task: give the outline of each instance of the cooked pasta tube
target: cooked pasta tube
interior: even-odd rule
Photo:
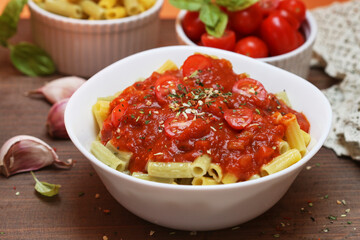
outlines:
[[[299,151],[296,149],[291,149],[286,152],[276,157],[271,161],[262,167],[260,171],[260,175],[262,176],[266,176],[280,171],[286,168],[287,168],[297,162],[301,159],[301,155]]]
[[[90,150],[93,155],[102,162],[112,168],[119,171],[123,171],[126,169],[126,165],[127,165],[124,161],[114,155],[112,151],[111,151],[100,142],[98,141],[93,141],[91,145],[91,149]]]
[[[130,16],[133,15],[135,15],[141,13],[142,11],[141,5],[138,2],[138,0],[124,0],[124,5],[127,12]]]
[[[106,9],[109,9],[115,6],[117,2],[117,0],[100,0],[98,3],[99,6]]]
[[[213,177],[214,180],[218,182],[221,182],[221,180],[223,176],[221,167],[217,164],[211,163],[208,170],[208,174],[212,177]]]
[[[111,142],[112,141],[108,141],[106,145],[107,148],[111,151],[112,151],[115,156],[122,160],[126,163],[126,169],[131,158],[132,154],[131,152],[121,151],[116,148]]]
[[[259,174],[255,174],[248,179],[249,180],[253,180],[261,178],[260,177],[260,175]]]
[[[173,184],[174,183],[174,179],[172,178],[162,178],[151,176],[147,175],[149,174],[138,172],[133,172],[132,176],[140,179],[151,181],[163,183]]]
[[[197,157],[191,165],[191,170],[193,177],[200,177],[206,174],[210,166],[211,160],[211,158],[206,154],[203,155],[198,157]]]
[[[90,0],[82,0],[79,4],[85,13],[91,18],[95,20],[105,19],[105,9],[101,7],[94,2]]]
[[[306,146],[308,146],[311,140],[311,138],[310,134],[309,134],[306,132],[302,130],[300,130],[301,132]]]
[[[238,179],[235,174],[231,173],[226,173],[222,179],[222,183],[225,184],[236,183]]]
[[[203,176],[201,177],[194,177],[192,181],[192,185],[214,185],[219,184],[218,182],[213,179],[214,178],[208,177]]]
[[[139,2],[144,8],[146,10],[150,8],[155,4],[156,0],[139,0]]]
[[[99,100],[93,105],[92,110],[93,114],[98,125],[100,130],[102,129],[103,123],[107,117],[109,113],[110,109],[110,103],[109,101]]]
[[[156,70],[156,72],[162,74],[167,71],[170,70],[178,70],[178,68],[176,64],[172,61],[171,60],[167,60],[160,68]]]
[[[282,141],[279,142],[278,146],[280,154],[282,154],[289,150],[290,148],[290,147],[287,141],[282,140]]]
[[[282,92],[279,92],[275,94],[277,98],[281,100],[289,107],[291,107],[291,104],[287,94],[285,91],[280,91]]]
[[[46,0],[44,3],[44,9],[53,13],[72,18],[76,18],[78,19],[82,18],[83,14],[83,12],[80,6],[75,4],[70,3],[56,0]]]
[[[108,19],[114,19],[126,17],[127,15],[125,8],[121,6],[117,6],[119,7],[115,7],[107,9],[105,13],[105,18]]]
[[[186,163],[180,162],[148,162],[147,169],[149,175],[151,176],[165,178],[191,178],[193,177],[191,171],[191,163],[189,162],[184,162]]]
[[[289,113],[282,117],[281,122],[286,125],[286,129],[285,134],[286,139],[289,144],[290,148],[297,148],[303,157],[307,151],[304,139],[300,127],[294,114]]]

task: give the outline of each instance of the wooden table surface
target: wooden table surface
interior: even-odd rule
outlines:
[[[337,157],[332,150],[322,148],[300,174],[286,194],[277,204],[264,214],[247,223],[225,230],[202,232],[191,232],[169,229],[152,224],[137,217],[118,204],[107,191],[89,163],[80,153],[69,140],[53,140],[46,134],[45,123],[50,105],[41,99],[32,99],[25,96],[25,92],[42,86],[45,82],[61,76],[57,75],[41,78],[26,77],[17,72],[10,63],[8,50],[0,48],[0,145],[10,137],[21,134],[33,135],[44,140],[56,149],[61,159],[73,158],[78,163],[70,170],[59,170],[52,167],[43,168],[35,173],[40,180],[62,185],[59,196],[51,198],[42,197],[34,191],[34,181],[30,173],[21,173],[8,178],[0,176],[0,239],[107,239],[121,239],[125,240],[138,239],[259,239],[322,239],[360,239],[360,164],[350,159]],[[177,44],[174,29],[174,20],[162,20],[160,46],[173,45]],[[321,69],[311,69],[308,79],[320,88],[326,88],[338,82],[325,75]],[[28,20],[21,20],[17,34],[12,41],[32,40]],[[97,193],[100,197],[96,198]]]

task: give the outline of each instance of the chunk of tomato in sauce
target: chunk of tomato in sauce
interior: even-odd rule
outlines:
[[[168,100],[173,98],[178,95],[179,85],[181,89],[183,87],[185,88],[181,80],[174,76],[170,75],[165,75],[161,77],[156,80],[155,85],[155,91],[156,97],[159,103],[162,104],[166,104]]]
[[[181,69],[182,69],[183,75],[184,77],[188,77],[196,71],[202,71],[208,69],[212,66],[211,60],[207,57],[203,55],[199,54],[195,54],[187,58],[184,63]]]
[[[237,109],[228,109],[224,111],[224,118],[229,125],[234,129],[238,130],[242,130],[243,129],[252,122],[253,118],[253,112],[251,109],[244,107]]]

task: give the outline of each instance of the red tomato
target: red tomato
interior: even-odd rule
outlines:
[[[280,0],[260,0],[258,4],[262,11],[263,15],[263,17],[266,17],[273,11],[278,7],[279,3]]]
[[[192,41],[197,42],[200,40],[202,34],[205,33],[205,26],[203,22],[199,19],[199,12],[192,12],[188,11],[185,15],[182,21],[182,26],[185,33]]]
[[[301,22],[305,19],[306,13],[306,7],[303,1],[299,0],[284,0],[280,2],[278,7],[279,9],[283,9],[287,11],[292,14],[295,18],[297,18],[299,22]]]
[[[128,107],[128,103],[125,101],[121,101],[112,111],[111,118],[111,122],[114,127],[118,127],[119,124]]]
[[[231,51],[233,50],[235,45],[236,39],[235,33],[231,30],[225,30],[223,36],[218,38],[210,35],[208,33],[204,33],[201,37],[201,42],[203,46],[217,48]]]
[[[112,138],[112,134],[113,126],[111,119],[111,117],[104,121],[103,126],[101,130],[101,141],[105,144]]]
[[[212,64],[211,63],[210,59],[203,55],[199,54],[195,54],[187,58],[182,66],[182,68],[183,76],[186,77],[190,76],[192,73],[198,70],[204,70],[210,68]]]
[[[287,11],[283,9],[279,9],[272,12],[271,15],[276,15],[276,14],[286,19],[291,26],[296,30],[300,28],[301,23],[296,17]]]
[[[182,115],[176,118],[168,118],[164,123],[164,127],[165,133],[168,137],[177,139],[182,140],[189,138],[198,138],[203,136],[209,133],[210,130],[209,125],[205,124],[204,120],[198,118],[194,120],[194,116],[191,114],[187,114],[188,117],[186,118]]]
[[[237,109],[228,109],[224,111],[224,118],[231,127],[237,130],[241,130],[243,129],[252,122],[253,118],[253,113],[251,109],[244,107]]]
[[[243,35],[248,35],[254,33],[259,27],[261,23],[263,18],[262,11],[258,4],[253,4],[253,5],[243,10],[234,12],[229,15],[231,16],[229,16],[232,28],[240,34]]]
[[[256,58],[261,58],[268,57],[268,48],[264,41],[257,37],[253,36],[249,36],[241,39],[238,41],[235,47],[235,52],[251,57]]]
[[[250,98],[254,97],[262,101],[264,101],[267,97],[267,92],[262,84],[256,80],[255,80],[251,78],[245,78],[238,80],[234,85],[231,92],[243,95]]]
[[[298,42],[298,46],[302,46],[300,45],[304,44],[305,40],[303,35],[298,31],[295,33],[297,34]]]
[[[269,49],[270,55],[274,56],[283,54],[291,51],[298,47],[298,40],[296,34],[296,30],[290,25],[286,19],[280,16],[275,14],[276,15],[271,15],[266,18],[262,23],[261,28],[261,37],[266,43]]]
[[[178,90],[179,85],[183,86],[182,82],[177,78],[175,76],[169,75],[165,75],[156,80],[155,85],[155,94],[159,103],[164,105],[167,101],[167,100],[172,98],[170,94],[174,95],[178,94],[179,88]]]

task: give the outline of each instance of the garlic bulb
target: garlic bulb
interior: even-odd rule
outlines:
[[[52,147],[43,141],[37,138],[31,136],[25,135],[18,135],[7,140],[3,145],[0,150],[0,173],[8,177],[12,175],[17,173],[30,171],[39,169],[53,164],[57,167],[62,168],[70,168],[73,164],[72,160],[68,160],[68,162],[63,162],[59,160],[58,156]]]
[[[33,90],[27,93],[28,96],[39,95],[43,95],[50,103],[54,104],[54,103],[63,99],[71,97],[71,96],[86,80],[82,78],[74,76],[69,76],[71,77],[63,77],[52,81],[47,83],[42,87],[35,90]]]
[[[54,138],[66,139],[70,138],[69,137],[66,130],[64,122],[64,113],[67,103],[69,99],[67,98],[66,98],[55,103],[50,109],[48,115],[46,124],[49,135]]]

